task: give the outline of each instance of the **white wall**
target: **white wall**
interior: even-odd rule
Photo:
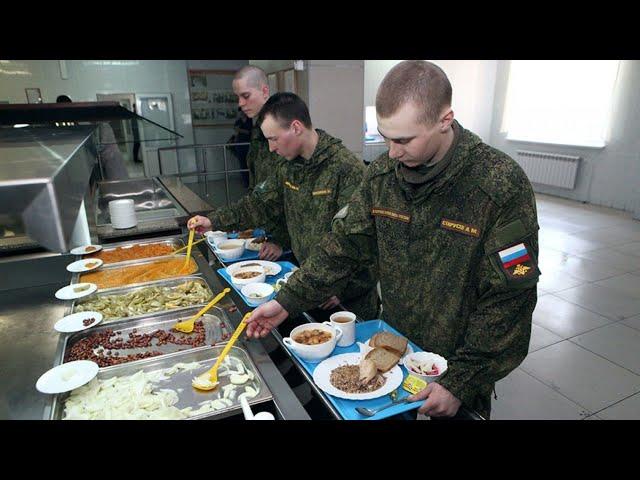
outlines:
[[[362,94],[364,87],[364,60],[308,60],[308,76],[309,108],[311,117],[315,127],[323,129],[333,136],[341,139],[346,147],[362,159],[364,132],[364,107]]]
[[[490,138],[497,65],[497,61],[493,60],[429,60],[444,70],[452,85],[452,106],[456,119],[466,128],[477,134],[487,143]],[[364,66],[364,106],[375,106],[375,99],[378,87],[389,70],[402,60],[366,60]]]
[[[621,65],[614,91],[610,138],[605,147],[601,149],[542,144],[507,140],[506,133],[500,131],[505,104],[509,73],[509,61],[498,62],[493,125],[491,131],[491,144],[515,158],[518,149],[582,156],[575,189],[571,190],[544,186],[534,185],[535,191],[633,212],[640,218],[640,137],[638,133],[640,129],[640,60],[624,60]]]

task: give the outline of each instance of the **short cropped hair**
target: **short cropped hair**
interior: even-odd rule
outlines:
[[[266,74],[262,69],[256,66],[251,65],[247,65],[238,70],[234,76],[234,80],[245,78],[247,79],[247,85],[253,88],[258,89],[264,85],[268,85],[268,82]]]
[[[266,101],[259,113],[257,119],[257,125],[261,125],[267,115],[271,115],[279,123],[282,128],[289,128],[294,119],[300,121],[306,128],[311,129],[312,124],[308,108],[305,102],[295,94],[290,92],[281,92],[273,95]]]
[[[402,61],[392,68],[384,78],[378,90],[376,98],[376,113],[383,118],[387,118],[397,112],[399,108],[409,102],[413,103],[421,112],[417,120],[418,122],[431,125],[437,122],[442,111],[446,108],[451,106],[452,88],[448,78],[442,69],[433,63],[421,60]]]

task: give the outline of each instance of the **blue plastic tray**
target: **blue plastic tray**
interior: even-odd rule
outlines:
[[[274,286],[279,279],[284,278],[284,275],[292,271],[296,266],[290,262],[285,261],[274,262],[278,264],[283,268],[278,275],[267,276],[265,282]],[[232,282],[230,275],[226,272],[226,268],[222,268],[217,270],[217,271],[233,289],[237,292],[244,302],[244,303],[253,308],[256,306],[249,302],[247,298],[241,293],[242,286],[238,286]],[[275,291],[269,299],[270,300],[275,297],[276,293]]]
[[[345,420],[379,420],[418,408],[424,401],[419,401],[395,406],[384,410],[371,417],[366,417],[358,413],[354,408],[361,407],[376,409],[391,402],[389,394],[372,400],[351,400],[339,398],[325,393],[328,399]],[[376,333],[382,331],[386,331],[403,336],[381,319],[356,323],[356,343],[348,347],[336,347],[330,356],[348,353],[359,352],[358,342],[364,343]],[[291,352],[311,376],[319,363],[309,363],[301,359],[294,351],[290,350]],[[400,386],[397,390],[399,399],[409,396],[411,394]],[[415,344],[409,342],[415,352],[424,351]],[[403,380],[408,374],[407,369],[399,364],[403,374]]]
[[[242,256],[236,259],[232,260],[222,260],[217,254],[212,246],[208,241],[206,242],[211,250],[221,263],[225,265],[248,260],[259,260],[259,251],[245,250]],[[265,230],[261,229],[255,229],[253,233],[254,237],[265,236],[266,234]],[[233,233],[228,235],[228,239],[238,239],[238,233]],[[283,252],[282,256],[288,255],[292,252],[289,250]]]

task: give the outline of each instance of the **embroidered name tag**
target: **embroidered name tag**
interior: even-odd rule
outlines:
[[[479,229],[470,225],[459,222],[446,219],[442,219],[441,224],[442,228],[460,233],[475,237],[479,237],[480,233]]]
[[[331,190],[329,189],[324,189],[320,190],[314,191],[313,190],[312,195],[315,196],[327,195],[331,193]]]
[[[410,223],[411,218],[408,214],[388,209],[381,208],[375,207],[371,209],[371,214],[375,216],[380,216],[389,218],[407,223]]]
[[[299,187],[290,183],[289,181],[285,181],[285,185],[289,188],[295,191],[299,191]]]

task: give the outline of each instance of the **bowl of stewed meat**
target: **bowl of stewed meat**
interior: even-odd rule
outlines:
[[[310,323],[296,327],[291,332],[290,336],[283,339],[283,342],[302,359],[311,363],[316,363],[321,361],[328,357],[333,351],[337,343],[342,336],[342,332],[339,327],[335,327],[328,321],[323,323]]]

